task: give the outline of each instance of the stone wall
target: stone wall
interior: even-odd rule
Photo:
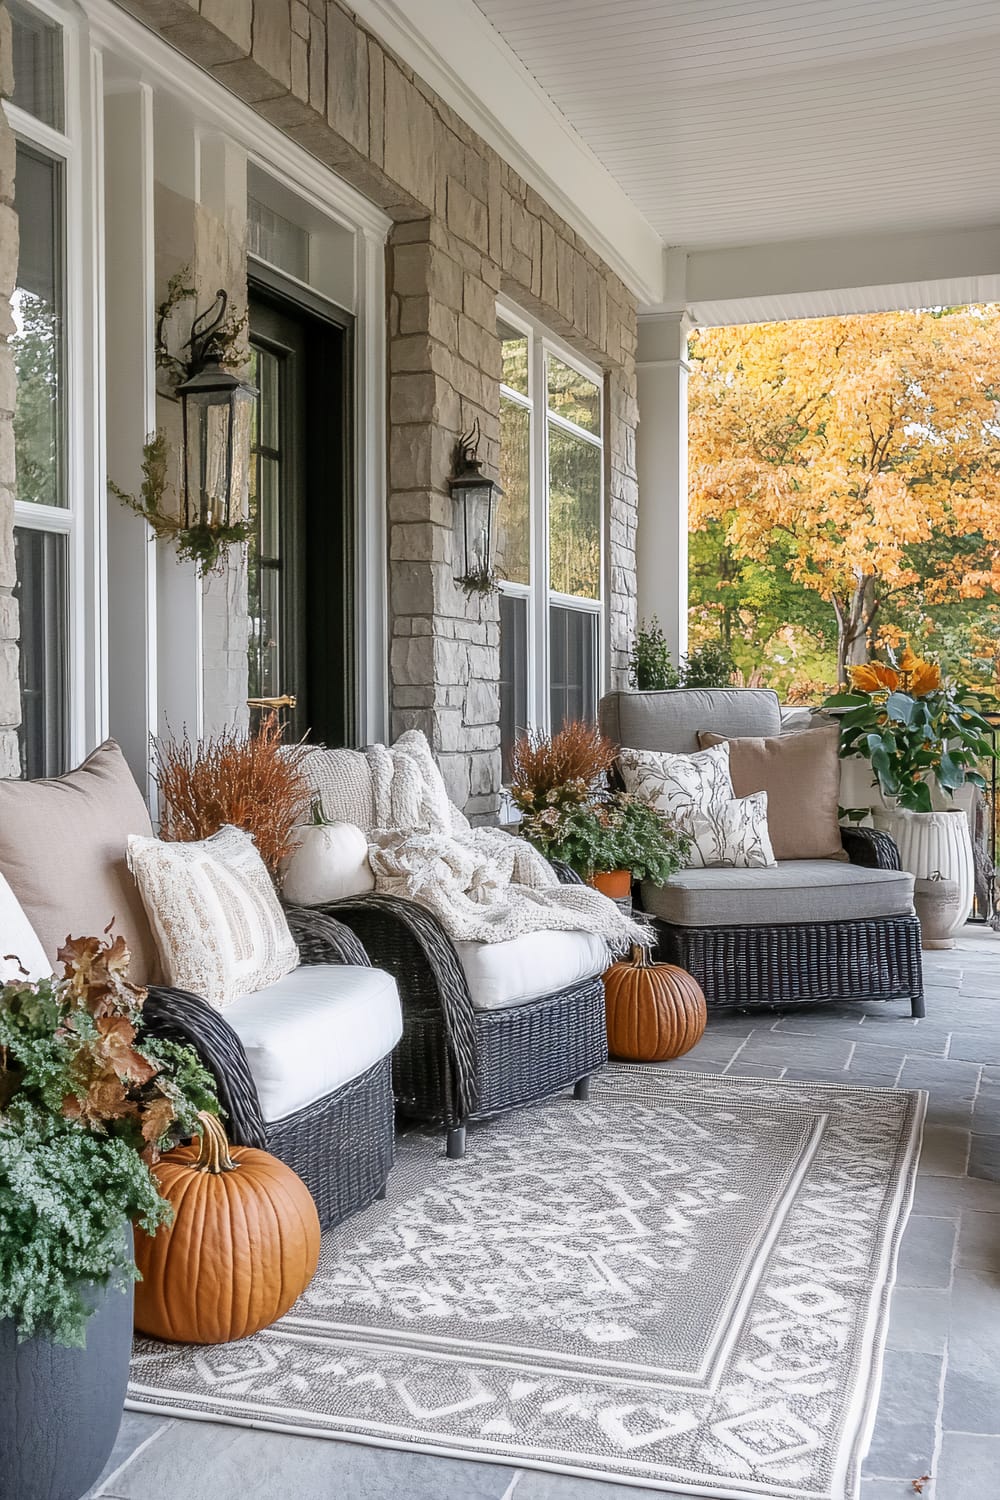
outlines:
[[[18,609],[12,593],[15,582],[13,519],[15,484],[13,417],[15,398],[14,360],[8,342],[14,327],[9,304],[16,280],[18,245],[17,218],[13,207],[14,191],[15,146],[13,134],[0,103],[0,777],[18,776],[20,768],[17,728],[21,718],[18,673]],[[0,2],[0,98],[9,98],[13,91],[12,58],[10,22],[6,7]]]
[[[500,356],[494,300],[501,290],[607,371],[607,600],[613,680],[622,682],[635,607],[636,470],[635,300],[590,247],[480,138],[417,77],[334,0],[118,0],[122,4],[380,206],[395,220],[388,251],[390,681],[393,731],[414,725],[428,732],[454,798],[476,816],[492,812],[499,783],[499,633],[497,600],[468,599],[453,581],[452,513],[447,484],[456,439],[479,416],[488,466],[498,458]]]

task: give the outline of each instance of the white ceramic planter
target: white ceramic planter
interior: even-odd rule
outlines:
[[[925,813],[894,809],[874,812],[875,825],[891,835],[899,847],[902,867],[918,878],[926,879],[935,874],[956,882],[960,894],[951,935],[967,921],[971,913],[974,894],[974,858],[967,814],[962,809]]]

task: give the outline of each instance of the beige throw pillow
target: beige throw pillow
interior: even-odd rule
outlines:
[[[300,956],[265,866],[249,834],[228,824],[203,842],[175,843],[133,836],[128,842],[128,860],[156,937],[166,984],[198,994],[219,1010],[241,996],[264,988],[298,966]]]
[[[110,739],[93,752],[80,767],[60,777],[33,781],[0,780],[0,869],[39,939],[50,965],[56,967],[57,952],[69,936],[100,936],[112,920],[131,951],[130,979],[139,984],[155,983],[159,977],[156,947],[142,903],[126,865],[126,843],[132,833],[148,837],[153,834],[148,811],[119,746]]]
[[[838,821],[838,807],[840,783],[839,728],[834,726],[774,737],[725,737],[706,731],[699,733],[699,742],[704,749],[729,743],[730,773],[736,797],[744,797],[763,790],[768,794],[768,827],[776,860],[845,858]]]

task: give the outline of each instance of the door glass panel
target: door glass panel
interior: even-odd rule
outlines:
[[[17,527],[14,533],[17,582],[13,593],[19,604],[20,626],[19,667],[22,720],[19,731],[22,775],[34,778],[61,774],[66,769],[68,728],[68,667],[66,646],[68,615],[67,584],[67,537],[63,534]]]
[[[279,468],[278,460],[260,456],[258,457],[259,491],[258,495],[260,552],[262,558],[276,560],[280,558]]]
[[[598,385],[552,355],[546,357],[547,393],[549,409],[595,435],[601,433],[601,391]]]
[[[503,491],[497,510],[497,534],[496,565],[499,576],[507,581],[525,584],[530,583],[530,445],[531,413],[529,409],[501,396],[500,413],[500,481]]]
[[[511,753],[517,735],[527,728],[528,716],[527,673],[528,665],[528,601],[526,597],[500,593],[500,681],[499,685],[502,770],[504,782],[509,779],[511,772]]]
[[[502,352],[502,383],[518,393],[527,396],[529,389],[529,348],[527,335],[521,333],[498,321],[498,332],[501,340]]]
[[[256,357],[255,381],[259,391],[258,409],[259,432],[258,445],[276,455],[279,448],[279,380],[280,366],[278,358],[270,351],[259,349],[255,351]]]
[[[17,281],[11,304],[14,324],[13,349],[17,387],[14,432],[18,500],[54,506],[65,506],[64,422],[63,233],[63,164],[20,142],[16,146],[16,202],[21,232]]]
[[[62,32],[60,27],[19,0],[7,0],[11,21],[14,82],[13,104],[60,132],[64,129]]]
[[[548,441],[549,465],[549,514],[550,588],[557,592],[595,600],[600,597],[600,517],[602,451],[592,443],[549,422]]]
[[[281,692],[279,680],[280,626],[280,580],[276,567],[264,565],[260,570],[260,691],[250,696],[275,697]]]
[[[592,721],[596,718],[597,698],[598,615],[593,612],[553,605],[549,610],[550,630],[550,704],[552,729],[555,733],[566,724],[578,720]]]
[[[255,345],[252,350],[252,377],[258,387],[256,433],[252,451],[249,493],[249,513],[253,529],[248,550],[248,697],[255,698],[280,696],[290,688],[279,680],[281,676],[280,650],[282,597],[281,459],[279,454],[281,365],[274,352]]]

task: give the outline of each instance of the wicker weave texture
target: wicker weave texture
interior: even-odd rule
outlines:
[[[687,928],[655,921],[660,957],[687,969],[702,985],[710,1010],[748,1006],[778,1007],[838,1000],[910,1000],[915,1014],[922,1014],[922,976],[919,923],[913,915],[843,922],[796,924],[769,927]]]

